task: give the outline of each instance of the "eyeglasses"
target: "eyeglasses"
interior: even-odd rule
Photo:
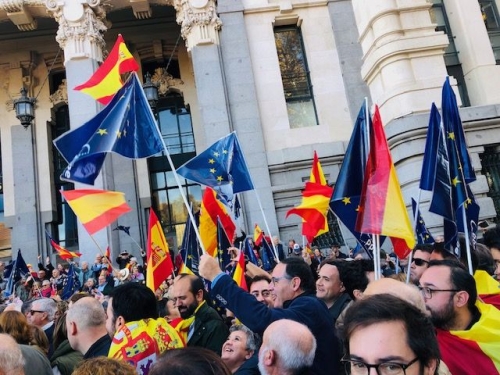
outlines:
[[[44,313],[44,311],[36,310],[30,310],[30,315],[34,315],[36,313]]]
[[[289,280],[291,279],[287,276],[283,276],[281,277],[272,277],[271,280],[272,284],[274,285],[279,282],[279,281],[284,279]]]
[[[406,375],[406,369],[418,361],[418,357],[405,364],[394,362],[385,362],[378,364],[368,364],[364,362],[357,360],[349,358],[343,358],[341,361],[344,365],[348,374],[357,375],[369,375],[371,368],[375,368],[378,375]]]
[[[271,293],[269,290],[264,290],[260,291],[254,291],[250,293],[256,297],[259,297],[259,295],[262,295],[262,297],[269,297]]]
[[[438,292],[458,292],[461,290],[451,289],[432,289],[428,287],[422,287],[420,286],[418,287],[425,299],[431,299],[433,295],[433,293]]]
[[[423,259],[419,258],[413,258],[413,262],[414,262],[416,266],[420,267],[429,263],[429,262]]]

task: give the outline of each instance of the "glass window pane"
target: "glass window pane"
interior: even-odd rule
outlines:
[[[152,174],[151,179],[152,189],[156,190],[159,189],[166,187],[166,185],[165,176],[163,172],[158,173]]]
[[[187,212],[181,195],[178,188],[173,189],[168,189],[168,193],[170,204],[170,208],[172,213],[171,220],[172,225],[186,222],[187,216]]]
[[[315,112],[313,104],[311,100],[305,101],[299,101],[287,102],[287,108],[288,116],[291,128],[296,128],[312,126],[316,125],[316,119]]]
[[[188,198],[189,202],[192,207],[192,211],[195,212],[199,211],[200,207],[201,207],[202,193],[202,189],[200,185],[192,185],[188,187]]]
[[[164,109],[159,112],[159,120],[161,131],[163,136],[173,135],[177,133],[178,132],[176,115],[169,109]]]

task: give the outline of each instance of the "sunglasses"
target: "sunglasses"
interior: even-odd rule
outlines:
[[[419,258],[414,258],[413,261],[415,264],[415,265],[420,267],[425,265],[429,263],[429,262],[423,259]]]

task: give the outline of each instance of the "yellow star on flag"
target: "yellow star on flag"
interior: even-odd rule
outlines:
[[[455,140],[455,137],[454,132],[448,132],[448,138],[452,140]]]
[[[207,161],[211,164],[214,164],[215,162],[215,160],[214,159],[210,159]]]
[[[455,178],[453,178],[451,182],[452,182],[452,184],[456,187],[460,182],[461,184],[461,182],[458,177],[457,175]]]
[[[106,129],[98,129],[98,132],[97,133],[102,136],[102,135],[106,135],[108,134]]]
[[[214,156],[217,157],[219,156],[219,153],[218,152],[214,152]]]
[[[216,171],[216,169],[215,168],[211,168],[210,171],[210,173],[214,174]]]
[[[222,182],[223,181],[223,177],[221,176],[217,176],[217,180],[218,182]]]
[[[118,139],[122,138],[121,137],[121,133],[122,132],[118,131],[116,133]]]
[[[350,197],[344,197],[342,200],[342,202],[346,205],[351,203]]]
[[[223,154],[227,154],[228,152],[228,151],[224,149],[223,152]]]

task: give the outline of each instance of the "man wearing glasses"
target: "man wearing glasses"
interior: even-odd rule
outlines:
[[[342,361],[345,365],[347,374],[356,375],[369,375],[373,374],[384,375],[436,375],[440,358],[438,345],[432,324],[428,317],[418,308],[399,298],[388,294],[380,294],[375,296],[369,296],[352,304],[345,319],[344,331],[345,355]]]
[[[420,287],[427,309],[430,313],[432,321],[435,327],[442,357],[453,375],[480,374],[491,374],[500,373],[500,311],[493,306],[477,300],[477,292],[475,280],[460,262],[448,259],[439,261],[431,261],[420,279]]]
[[[212,282],[211,296],[234,313],[240,321],[254,332],[260,334],[273,322],[282,319],[291,319],[303,324],[309,328],[317,341],[317,348],[313,364],[310,373],[316,375],[339,375],[340,355],[340,349],[335,334],[335,330],[328,312],[326,305],[315,296],[315,281],[310,268],[300,257],[289,257],[277,264],[273,271],[270,286],[271,294],[275,296],[274,308],[270,309],[235,284],[232,278],[222,272],[216,259],[206,254],[201,257],[199,268],[199,275]]]
[[[415,247],[413,252],[413,256],[409,271],[410,273],[410,281],[414,284],[418,286],[420,278],[423,273],[427,268],[428,264],[430,260],[433,249],[432,245],[426,244],[420,244]]]
[[[55,326],[54,325],[54,317],[57,310],[57,304],[53,299],[49,298],[41,298],[33,301],[29,315],[29,323],[40,328],[44,331],[47,336],[49,343],[49,350],[48,357],[51,358],[53,351],[53,334]]]

